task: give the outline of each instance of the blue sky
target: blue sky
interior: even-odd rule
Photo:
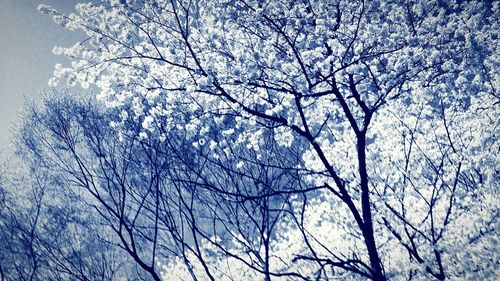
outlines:
[[[58,10],[66,12],[73,12],[76,3],[83,1],[73,0],[0,0],[0,153],[3,157],[11,150],[9,141],[11,131],[16,129],[15,119],[21,108],[24,98],[39,100],[43,90],[50,90],[47,83],[53,72],[54,65],[59,62],[63,64],[69,62],[64,57],[54,56],[52,50],[54,46],[70,46],[84,38],[82,33],[72,32],[54,23],[51,17],[39,13],[36,9],[40,3],[51,5]]]

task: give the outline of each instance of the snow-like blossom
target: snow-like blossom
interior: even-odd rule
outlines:
[[[79,4],[78,15],[64,16],[45,6],[38,8],[69,29],[80,28],[90,37],[87,41],[69,48],[55,48],[53,52],[70,57],[73,62],[70,67],[56,66],[51,85],[62,79],[85,86],[94,85],[100,90],[99,97],[108,107],[128,111],[120,118],[141,122],[139,137],[166,140],[166,135],[153,134],[154,125],[177,133],[198,151],[211,150],[205,161],[234,166],[239,170],[270,159],[294,159],[294,163],[273,163],[272,167],[295,172],[300,184],[286,187],[280,195],[314,185],[322,192],[287,198],[289,217],[276,223],[282,234],[274,237],[272,258],[276,272],[289,270],[328,280],[335,271],[324,267],[341,264],[342,277],[355,279],[351,272],[392,276],[402,279],[457,278],[468,276],[466,263],[482,264],[473,269],[488,275],[498,263],[498,257],[490,258],[484,247],[496,240],[493,229],[497,210],[487,198],[495,197],[494,186],[498,184],[498,84],[499,79],[498,4],[487,1],[347,1],[341,0],[265,1],[214,1],[185,5],[182,1],[145,3],[105,1],[101,4]],[[248,279],[260,275],[246,265],[256,263],[249,254],[242,263],[214,250],[208,242],[203,250],[223,278],[232,276],[232,266]],[[165,267],[182,272],[179,277],[185,278],[200,268],[198,263],[190,269],[177,257]],[[253,248],[236,236],[230,244],[238,255],[246,251],[236,247]],[[250,175],[240,186],[263,185]],[[296,252],[309,253],[313,262],[297,258]],[[358,263],[335,262],[352,258]],[[247,250],[257,256],[261,248]],[[304,224],[297,223],[298,218],[308,218]],[[235,202],[246,201],[236,195]],[[469,195],[475,189],[479,195]],[[481,216],[471,217],[477,211]]]

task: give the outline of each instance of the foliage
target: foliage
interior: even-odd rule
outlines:
[[[132,194],[145,190],[159,178],[165,179],[162,193],[176,199],[167,202],[180,214],[172,220],[184,218],[191,233],[188,239],[171,228],[160,239],[171,237],[189,250],[145,250],[150,260],[165,259],[165,272],[178,272],[178,278],[239,280],[252,278],[317,279],[423,279],[495,279],[499,261],[497,256],[498,212],[497,208],[499,99],[498,94],[498,2],[480,1],[244,1],[110,1],[77,5],[78,14],[63,15],[47,6],[40,6],[41,11],[54,16],[55,21],[70,29],[82,29],[90,38],[69,48],[54,48],[54,52],[72,58],[71,67],[55,66],[53,86],[63,79],[83,87],[96,86],[99,90],[98,98],[105,104],[121,144],[113,142],[103,148],[109,157],[104,163],[117,161],[110,151],[131,141],[142,144],[134,153],[118,150],[117,155],[130,155],[135,163],[146,163],[145,168],[119,173],[111,186],[120,185],[119,177],[128,178],[124,189]],[[149,200],[145,219],[159,218],[170,211]],[[109,142],[112,137],[98,132],[89,136],[86,143]],[[93,144],[80,150],[93,152],[88,164],[101,159]],[[140,233],[142,247],[152,243],[150,233]],[[130,211],[139,213],[138,201],[126,204]],[[153,276],[158,275],[154,265],[148,265]],[[141,171],[154,172],[145,178]],[[92,128],[106,126],[97,122]]]

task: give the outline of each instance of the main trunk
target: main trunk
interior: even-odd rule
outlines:
[[[386,279],[383,271],[374,236],[373,224],[372,220],[370,200],[366,162],[366,138],[364,133],[357,136],[357,146],[360,181],[361,193],[362,191],[361,197],[362,215],[363,219],[362,232],[370,259],[370,264],[372,272],[372,276],[373,280],[381,281]]]

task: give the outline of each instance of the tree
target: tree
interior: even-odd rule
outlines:
[[[62,98],[57,99],[53,96],[44,100],[44,107],[38,108],[33,103],[26,106],[17,136],[17,155],[7,161],[4,168],[5,174],[0,185],[3,197],[0,206],[1,217],[0,222],[0,264],[2,271],[2,280],[113,280],[126,276],[133,280],[135,276],[133,263],[123,257],[122,253],[106,240],[111,236],[98,219],[96,213],[86,195],[80,190],[71,189],[68,175],[60,171],[70,171],[71,166],[61,166],[68,163],[61,162],[68,153],[67,145],[74,142],[55,142],[59,140],[75,141],[68,128],[67,110],[84,109],[82,100],[66,104]],[[61,165],[53,165],[58,160]],[[88,116],[95,112],[87,111]]]
[[[60,186],[48,177],[38,171],[30,171],[35,173],[31,176],[19,172],[9,175],[0,187],[5,196],[0,209],[1,216],[0,225],[0,245],[1,253],[0,258],[1,280],[114,280],[120,266],[120,259],[108,245],[98,240],[95,234],[97,229],[90,224],[79,203],[65,190],[61,190]],[[16,161],[17,166],[27,167]]]
[[[253,162],[243,152],[231,151],[231,147],[242,147],[254,152],[256,161],[290,150],[300,156],[278,168],[298,172],[300,186],[310,186],[291,198],[287,218],[280,226],[304,252],[292,254],[285,271],[307,272],[308,276],[327,279],[338,273],[379,280],[390,278],[460,278],[466,276],[495,277],[498,258],[489,258],[496,244],[497,218],[495,187],[498,181],[498,78],[498,4],[484,1],[310,1],[171,1],[104,1],[98,4],[79,4],[79,15],[65,16],[46,6],[39,8],[65,27],[86,31],[89,39],[70,48],[56,48],[54,52],[74,59],[71,67],[56,66],[54,83],[66,77],[70,85],[78,82],[84,88],[94,84],[100,91],[99,98],[116,112],[116,125],[134,122],[142,126],[137,134],[140,139],[165,142],[172,129],[180,130],[186,141],[211,150],[204,158],[218,160],[223,154],[230,158],[223,163],[226,170],[235,171]],[[339,234],[333,238],[318,232],[318,224],[325,224]],[[283,150],[265,151],[270,141],[280,145]],[[469,255],[475,266],[457,259]],[[196,250],[199,259],[204,265],[201,250]]]
[[[158,196],[158,192],[151,192],[159,186],[159,176],[153,166],[161,162],[147,162],[147,155],[137,141],[137,137],[116,142],[114,131],[109,124],[109,119],[91,99],[84,100],[75,95],[64,93],[47,97],[42,108],[32,106],[27,109],[19,135],[19,147],[21,159],[28,164],[35,175],[45,175],[54,182],[50,185],[54,193],[69,194],[64,200],[42,205],[56,218],[54,222],[49,221],[46,227],[49,234],[60,234],[54,239],[40,241],[41,246],[46,246],[49,254],[65,249],[53,249],[61,237],[67,237],[71,242],[65,247],[75,247],[86,236],[85,232],[91,231],[94,241],[83,245],[91,248],[100,247],[112,253],[110,257],[105,250],[102,256],[91,254],[87,255],[97,258],[95,263],[81,265],[83,269],[88,270],[102,262],[104,267],[123,264],[123,268],[135,264],[144,272],[136,274],[131,270],[120,270],[121,274],[126,273],[127,278],[140,277],[145,273],[153,279],[160,280],[155,270],[155,248],[157,244],[156,236],[159,228],[151,228],[150,221],[158,220],[158,208],[150,208],[149,196]],[[124,251],[130,256],[124,260],[117,258],[119,250]],[[65,226],[73,221],[82,224],[80,229]],[[75,255],[77,259],[86,259],[83,249],[79,249],[80,254]],[[106,279],[106,276],[90,276],[89,279]],[[131,190],[128,185],[140,185],[137,189]],[[114,272],[109,278],[114,278]]]
[[[152,279],[159,280],[160,272],[156,260],[175,260],[179,257],[193,279],[201,278],[220,279],[218,268],[206,262],[212,254],[201,243],[210,243],[213,249],[227,255],[236,257],[235,251],[243,249],[248,252],[248,257],[237,256],[239,260],[269,279],[271,275],[293,276],[297,273],[276,273],[269,270],[270,243],[274,238],[274,227],[284,209],[286,199],[291,193],[303,192],[287,185],[295,181],[296,174],[276,167],[290,159],[257,159],[251,151],[246,152],[246,159],[254,161],[245,163],[248,174],[232,170],[224,165],[225,161],[215,161],[206,156],[206,151],[181,142],[184,131],[174,130],[167,132],[165,141],[139,140],[137,123],[121,124],[129,131],[117,131],[110,122],[113,112],[104,112],[93,99],[84,99],[74,94],[57,92],[44,98],[42,107],[28,106],[19,134],[18,146],[20,159],[29,167],[37,183],[32,190],[42,194],[36,204],[35,221],[29,232],[30,246],[20,247],[35,252],[33,259],[47,257],[46,271],[39,271],[35,261],[25,266],[38,277],[48,273],[54,274],[54,278],[68,278],[72,272],[79,279],[107,279],[107,267],[114,268],[109,278],[127,273],[124,268],[134,263]],[[14,249],[6,250],[16,262],[21,258]],[[84,252],[87,247],[91,251],[102,248],[102,256]],[[126,252],[130,258],[114,260],[119,254],[119,250]],[[32,218],[16,215],[16,221],[30,222]],[[193,271],[191,263],[204,267],[200,270]],[[89,231],[95,242],[85,240]],[[39,177],[46,178],[47,184],[40,184]],[[102,276],[93,270],[103,268]],[[18,181],[26,185],[30,178]],[[38,226],[37,221],[44,221],[44,226]],[[121,141],[114,138],[119,134]]]

